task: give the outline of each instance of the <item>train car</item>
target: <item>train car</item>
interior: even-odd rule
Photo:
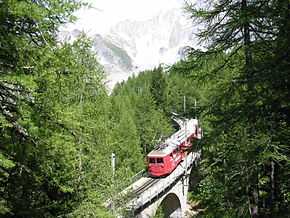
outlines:
[[[182,160],[184,156],[184,152],[178,147],[165,145],[164,149],[162,147],[158,149],[152,151],[147,155],[148,161],[148,171],[150,176],[154,177],[158,177],[165,176],[171,173],[178,165]]]
[[[178,165],[182,161],[186,154],[187,150],[191,148],[192,145],[191,142],[194,139],[200,139],[202,136],[201,128],[199,128],[197,119],[191,119],[187,120],[176,120],[180,127],[180,130],[175,133],[167,139],[166,138],[165,142],[157,146],[157,148],[150,152],[147,156],[148,168],[148,172],[150,176],[155,177],[160,177],[165,176],[171,173]]]

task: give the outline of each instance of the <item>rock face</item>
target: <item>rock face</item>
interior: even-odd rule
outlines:
[[[132,59],[134,65],[138,67],[138,69],[142,70],[154,67],[159,64],[163,63],[167,64],[171,64],[180,59],[178,52],[182,47],[189,45],[192,38],[192,27],[185,19],[180,10],[172,9],[172,10],[158,14],[158,15],[148,20],[142,21],[132,21],[128,20],[121,22],[111,29],[110,33],[106,37],[126,51]]]
[[[130,57],[126,51],[126,50],[114,43],[110,40],[109,39],[97,34],[93,38],[93,50],[95,51],[98,58],[100,62],[104,67],[105,70],[107,74],[107,79],[108,89],[112,89],[115,83],[123,80],[127,78],[133,71],[133,65],[131,57]]]
[[[111,28],[111,29],[108,33],[103,35],[97,34],[91,36],[93,40],[93,48],[100,62],[104,67],[108,75],[109,84],[109,88],[112,88],[115,83],[126,79],[133,74],[146,69],[151,69],[161,64],[172,64],[179,60],[185,56],[184,51],[186,46],[193,45],[193,40],[192,27],[189,21],[185,17],[180,9],[173,9],[168,11],[160,13],[150,19],[142,21],[126,20],[120,22]],[[61,33],[61,38],[67,40],[71,40],[81,33],[81,32],[75,29],[69,33],[65,32]]]

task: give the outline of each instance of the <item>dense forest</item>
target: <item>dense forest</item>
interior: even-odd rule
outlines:
[[[85,4],[77,0],[6,0],[0,2],[0,152],[0,217],[114,217],[103,205],[108,198],[112,198],[131,182],[130,178],[145,167],[145,155],[162,139],[175,131],[170,118],[173,111],[187,117],[198,117],[204,129],[204,138],[198,146],[202,149],[202,160],[198,168],[198,184],[191,188],[191,200],[198,202],[203,212],[197,216],[209,218],[220,217],[282,218],[290,217],[290,106],[290,4],[289,0],[233,1],[228,0],[208,1],[199,6],[187,3],[185,13],[190,14],[193,22],[201,27],[198,36],[205,49],[187,48],[187,58],[171,66],[148,70],[117,85],[109,95],[104,84],[105,73],[91,49],[91,41],[83,35],[72,43],[61,43],[57,40],[58,28],[65,23],[75,21],[74,12]],[[114,178],[111,169],[111,152],[116,154],[116,171]],[[186,113],[183,108],[183,96],[186,96]]]

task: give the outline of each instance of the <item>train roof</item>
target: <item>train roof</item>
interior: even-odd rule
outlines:
[[[151,151],[147,156],[156,157],[162,157],[167,155],[171,153],[189,137],[194,133],[196,132],[196,128],[198,128],[198,120],[196,119],[188,119],[190,120],[185,120],[182,122],[178,122],[180,126],[180,130],[175,133],[168,138],[161,144],[159,145],[157,149]]]
[[[148,155],[148,156],[157,157],[163,157],[167,155],[165,152],[156,150],[151,151]]]

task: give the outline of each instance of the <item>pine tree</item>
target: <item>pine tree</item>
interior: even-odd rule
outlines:
[[[284,33],[290,31],[287,27],[289,15],[289,1],[252,1],[242,0],[240,1],[219,1],[212,3],[208,3],[208,7],[196,9],[194,5],[188,5],[193,17],[203,24],[204,30],[199,33],[199,37],[208,46],[205,51],[192,50],[190,59],[192,63],[187,66],[193,71],[199,71],[198,66],[209,70],[205,74],[198,76],[200,82],[212,85],[211,90],[206,92],[210,105],[207,106],[206,117],[212,127],[207,137],[207,142],[213,145],[204,148],[206,158],[203,171],[205,176],[201,183],[201,196],[211,206],[211,210],[218,212],[222,216],[276,217],[285,215],[285,211],[290,210],[287,205],[288,199],[283,197],[286,191],[287,182],[279,177],[279,173],[286,175],[288,163],[281,160],[288,160],[288,152],[284,145],[288,138],[280,136],[281,132],[288,132],[289,128],[288,115],[284,107],[278,106],[284,97],[277,97],[279,91],[272,85],[281,84],[281,80],[285,81],[288,63],[286,50],[276,46],[281,43],[285,45],[290,42]],[[209,65],[205,61],[215,58],[219,59],[218,64]],[[278,53],[284,53],[283,58],[276,59]],[[207,193],[208,189],[213,189],[213,193]],[[288,93],[288,88],[284,88],[284,93]],[[276,71],[275,66],[279,66],[279,72]]]

